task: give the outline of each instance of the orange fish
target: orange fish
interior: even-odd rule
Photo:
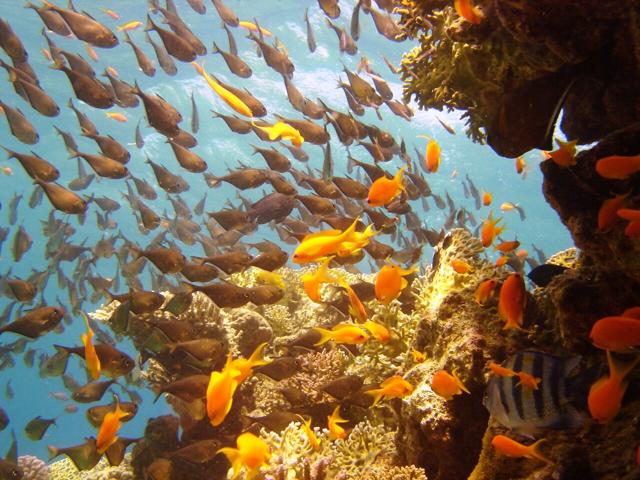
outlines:
[[[119,73],[118,72],[114,67],[110,66],[109,65],[106,69],[108,73],[114,77],[119,77]]]
[[[497,250],[503,253],[508,253],[514,250],[519,247],[520,243],[519,241],[515,240],[511,241],[508,241],[502,242],[494,247]]]
[[[489,192],[484,191],[482,197],[482,204],[485,206],[489,206],[492,202],[492,194]]]
[[[85,48],[87,52],[87,53],[92,60],[96,62],[98,61],[98,55],[94,48],[89,44],[87,43],[85,43]]]
[[[236,372],[234,374],[238,384],[242,382],[251,375],[253,368],[271,363],[271,361],[263,359],[263,352],[268,342],[264,342],[259,344],[247,360],[246,358],[240,357],[231,361],[230,368]]]
[[[239,476],[244,465],[247,471],[245,477],[248,480],[254,478],[258,473],[261,466],[266,464],[271,456],[270,448],[266,442],[248,431],[239,435],[236,440],[237,448],[227,447],[219,449],[217,453],[223,453],[232,465],[233,473],[231,480],[236,480]]]
[[[521,174],[525,171],[526,163],[525,159],[521,156],[520,156],[515,159],[515,166],[517,174]]]
[[[231,354],[229,354],[227,361],[222,371],[215,371],[211,372],[206,394],[206,408],[208,417],[212,426],[219,426],[224,420],[231,408],[234,394],[239,382],[237,378],[241,373],[237,370],[233,369],[231,365]]]
[[[380,388],[366,391],[365,393],[373,396],[374,400],[373,405],[376,405],[383,397],[394,398],[402,398],[409,395],[413,392],[414,387],[401,376],[395,375],[388,378],[380,384]]]
[[[634,156],[610,156],[599,159],[596,163],[596,172],[601,176],[608,179],[626,179],[640,170],[640,155]]]
[[[350,315],[356,319],[359,323],[363,323],[367,320],[368,316],[366,309],[364,305],[352,287],[348,284],[344,278],[339,278],[338,281],[339,285],[345,289],[347,293],[349,301],[349,305],[348,310]]]
[[[483,305],[492,297],[496,287],[497,283],[495,279],[489,279],[480,283],[477,288],[474,294],[474,299],[478,304]]]
[[[411,352],[413,360],[416,363],[421,363],[425,361],[426,359],[426,355],[422,352],[419,351],[413,348]]]
[[[610,372],[608,376],[602,377],[591,386],[587,399],[589,411],[592,417],[600,423],[606,423],[612,420],[618,413],[621,407],[621,403],[627,387],[627,383],[623,381],[625,377],[640,361],[640,356],[620,370],[618,369],[613,361],[609,349],[606,352]]]
[[[640,306],[634,306],[636,307],[631,307],[625,310],[622,314],[622,316],[627,317],[628,317],[640,320]]]
[[[500,235],[506,228],[502,226],[498,227],[497,225],[503,218],[494,219],[491,210],[488,217],[484,222],[481,228],[481,240],[482,244],[485,248],[491,246],[496,237]]]
[[[390,179],[385,176],[378,178],[371,186],[368,193],[367,201],[369,205],[374,207],[387,205],[404,190],[403,179],[403,174],[406,167],[402,166],[398,171],[394,177]]]
[[[620,210],[625,203],[630,192],[616,196],[615,197],[604,200],[598,212],[597,224],[599,232],[605,232],[611,229],[619,219],[617,215],[617,211]]]
[[[42,54],[45,58],[47,60],[50,62],[54,61],[53,60],[52,56],[49,50],[44,48],[42,48],[41,51]]]
[[[624,316],[612,316],[602,318],[595,322],[590,331],[590,338],[592,342],[597,348],[609,350],[617,352],[628,352],[634,347],[640,346],[640,320],[631,316],[622,315]]]
[[[415,266],[408,269],[404,269],[399,266],[392,263],[389,263],[381,268],[375,280],[375,294],[378,301],[384,304],[388,304],[397,298],[408,284],[407,280],[403,277],[407,276],[415,272],[417,268]]]
[[[106,116],[111,119],[115,120],[121,123],[125,123],[129,120],[128,119],[125,114],[118,112],[105,112]]]
[[[495,266],[499,267],[503,266],[508,262],[509,258],[508,256],[502,255],[496,259]]]
[[[455,272],[460,274],[464,274],[468,273],[472,271],[472,268],[470,264],[463,260],[458,259],[454,259],[450,262],[451,266]]]
[[[538,377],[534,377],[534,376],[525,372],[516,372],[516,374],[519,378],[519,382],[517,384],[534,390],[538,390],[538,384],[543,380]]]
[[[511,273],[500,288],[498,309],[500,317],[505,321],[504,329],[521,329],[523,322],[523,316],[527,298],[525,286],[522,276],[518,273]]]
[[[640,221],[640,209],[634,209],[622,208],[618,210],[617,211],[617,215],[621,218],[630,221]]]
[[[347,323],[342,323],[335,326],[330,330],[318,327],[314,327],[313,329],[321,334],[320,340],[313,345],[315,346],[319,346],[331,340],[338,344],[361,344],[366,342],[369,337],[366,331],[359,325]]]
[[[525,249],[520,249],[514,253],[519,258],[526,258],[528,255],[528,251]]]
[[[426,147],[424,160],[425,164],[426,171],[430,173],[436,173],[439,168],[441,161],[441,149],[439,145],[436,141],[429,137],[424,135],[418,135],[418,137],[428,139],[429,141]]]
[[[385,345],[389,341],[390,337],[390,332],[385,326],[381,324],[367,319],[364,323],[364,327],[370,332],[373,337]]]
[[[508,368],[502,366],[494,362],[490,362],[488,365],[492,372],[497,375],[503,377],[512,377],[516,375],[516,372]]]
[[[312,233],[305,236],[295,250],[292,258],[293,262],[299,264],[313,262],[336,253],[342,246],[344,242],[352,241],[356,233],[356,228],[359,218],[356,218],[352,224],[344,231],[336,230],[329,230]]]
[[[317,436],[311,426],[311,419],[306,420],[300,415],[298,415],[302,423],[302,428],[307,436],[310,445],[314,450],[318,450],[320,447],[320,442]]]
[[[328,266],[333,257],[327,257],[319,267],[313,272],[308,272],[302,275],[301,279],[304,290],[312,301],[318,303],[322,301],[320,294],[320,287],[322,283],[329,283],[336,282],[337,278],[328,274]]]
[[[627,236],[631,238],[640,238],[640,221],[631,221],[633,222],[629,222],[625,228],[624,233]]]
[[[119,20],[120,19],[120,15],[111,9],[104,8],[100,8],[101,11],[110,17],[115,20]]]
[[[559,149],[549,152],[548,153],[550,158],[553,162],[562,167],[568,167],[576,164],[575,156],[576,150],[577,141],[572,141],[564,142],[557,139],[555,140],[558,145]]]
[[[96,439],[96,450],[99,455],[103,454],[118,439],[117,434],[122,425],[121,419],[130,415],[130,413],[121,409],[118,397],[115,397],[116,405],[114,411],[107,412],[104,417],[99,429]]]
[[[482,12],[478,8],[472,4],[470,0],[454,0],[454,5],[455,9],[459,16],[468,22],[475,24],[479,24],[483,20],[484,16]]]
[[[431,387],[432,391],[446,400],[451,400],[456,395],[462,394],[463,392],[470,393],[458,376],[455,370],[451,374],[445,370],[440,370],[435,372],[431,381]]]
[[[349,421],[341,417],[339,411],[341,405],[337,405],[330,416],[327,417],[328,428],[329,432],[329,438],[333,440],[346,438],[347,434],[346,430],[338,424],[347,422]]]
[[[84,346],[84,356],[87,369],[92,380],[97,380],[100,376],[101,368],[101,364],[94,345],[93,342],[94,333],[89,324],[88,317],[83,314],[83,316],[87,330],[87,334],[81,334],[81,340]]]
[[[13,171],[12,171],[11,167],[6,166],[1,168],[2,173],[6,176],[10,176],[13,175]]]
[[[492,445],[496,451],[506,456],[513,457],[523,457],[533,459],[537,459],[549,464],[553,463],[539,452],[539,445],[546,440],[543,439],[539,440],[533,444],[528,446],[520,443],[510,438],[503,435],[495,435],[492,440]]]
[[[130,31],[138,28],[144,24],[140,21],[131,21],[117,27],[118,31]]]

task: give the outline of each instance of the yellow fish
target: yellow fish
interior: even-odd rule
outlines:
[[[328,274],[328,266],[333,257],[327,257],[319,267],[313,272],[308,272],[302,275],[301,279],[303,286],[303,288],[309,297],[313,302],[320,303],[322,300],[320,294],[320,285],[323,283],[331,283],[337,281],[337,278]]]
[[[388,342],[390,338],[390,332],[385,326],[381,324],[367,319],[364,324],[364,326],[371,334],[375,338],[379,341],[384,344]]]
[[[340,249],[343,242],[351,240],[356,232],[355,231],[359,218],[357,218],[347,229],[341,232],[340,230],[330,230],[322,231],[306,235],[295,250],[292,258],[293,262],[299,264],[313,262],[336,253]]]
[[[364,323],[367,319],[368,315],[366,309],[360,299],[356,293],[346,281],[343,277],[339,277],[338,282],[347,292],[349,300],[349,305],[348,309],[350,315],[356,319],[360,323]]]
[[[136,29],[143,25],[144,24],[140,21],[131,21],[117,27],[118,31],[128,31]]]
[[[306,420],[300,415],[298,415],[302,423],[302,427],[306,434],[310,445],[314,450],[318,450],[320,447],[320,442],[315,433],[311,427],[311,419]]]
[[[347,434],[346,430],[338,424],[347,422],[349,421],[341,417],[339,411],[341,405],[337,405],[331,415],[327,417],[328,421],[329,438],[333,440],[338,439],[342,439],[346,438]]]
[[[272,32],[264,28],[260,27],[253,23],[248,21],[240,21],[238,25],[241,27],[248,29],[249,31],[256,32],[261,32],[262,35],[268,37],[272,36]]]
[[[222,86],[210,75],[206,71],[204,67],[193,61],[192,64],[199,74],[203,76],[210,87],[222,100],[234,110],[240,114],[249,117],[253,117],[253,113],[249,107],[237,96]]]
[[[96,351],[93,341],[94,333],[89,324],[87,315],[82,314],[87,328],[87,333],[81,335],[81,340],[84,346],[84,352],[86,367],[92,380],[96,380],[100,377],[101,367],[101,363]]]
[[[273,126],[260,126],[253,123],[253,126],[269,134],[269,140],[273,141],[281,139],[284,140],[288,140],[296,147],[301,147],[304,142],[304,139],[299,130],[288,124],[282,121],[277,121]]]
[[[396,398],[402,398],[409,395],[413,392],[414,387],[402,377],[398,375],[394,375],[381,383],[380,388],[366,391],[365,393],[374,396],[374,401],[373,405],[376,405],[383,397]]]
[[[242,357],[232,360],[231,359],[230,368],[236,372],[234,378],[240,383],[250,376],[254,367],[265,365],[269,364],[272,361],[263,359],[262,354],[268,342],[264,342],[259,345],[256,348],[248,359]]]
[[[404,269],[399,266],[389,262],[381,268],[375,280],[375,294],[378,301],[386,305],[390,303],[397,298],[406,287],[408,283],[404,277],[413,273],[418,269],[415,266],[408,269]]]
[[[249,432],[246,432],[239,435],[236,441],[238,448],[227,447],[219,449],[217,453],[223,453],[231,463],[233,474],[230,480],[235,480],[240,474],[243,466],[248,470],[244,478],[248,480],[252,478],[258,473],[260,466],[265,465],[271,457],[271,453],[269,447],[265,441]]]
[[[265,270],[255,266],[251,268],[253,269],[254,277],[257,281],[264,283],[270,284],[276,286],[282,290],[286,290],[286,285],[281,275],[280,274]]]
[[[231,363],[231,356],[230,353],[223,370],[219,372],[215,371],[211,373],[206,395],[206,408],[209,419],[212,426],[217,426],[221,424],[230,410],[232,405],[233,396],[239,383],[238,378],[240,372],[232,368]]]
[[[369,337],[366,331],[358,325],[349,323],[342,323],[335,326],[330,330],[318,327],[314,327],[314,329],[321,334],[321,339],[313,345],[315,346],[319,346],[324,344],[331,340],[338,344],[361,344],[366,342]]]
[[[130,414],[120,408],[119,400],[116,396],[116,406],[114,410],[105,414],[96,438],[96,450],[99,455],[103,454],[118,439],[117,434],[122,425],[121,419],[128,416]]]

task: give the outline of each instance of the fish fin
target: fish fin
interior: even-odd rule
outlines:
[[[314,342],[314,346],[320,346],[326,343],[331,340],[333,336],[333,332],[330,330],[325,329],[320,327],[314,327],[313,330],[314,330],[319,333],[320,333],[321,337],[315,344]]]
[[[157,28],[155,24],[151,18],[149,14],[147,14],[147,23],[144,30],[145,32],[153,30]]]

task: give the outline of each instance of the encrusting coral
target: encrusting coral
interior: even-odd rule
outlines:
[[[36,456],[28,455],[23,455],[18,457],[18,466],[23,470],[23,480],[52,480],[51,469],[48,464]]]
[[[67,458],[53,463],[49,466],[50,472],[50,476],[46,477],[23,477],[27,479],[35,478],[33,479],[43,480],[47,479],[52,480],[133,480],[135,477],[130,461],[131,455],[127,454],[121,464],[117,467],[109,465],[108,461],[104,457],[91,471],[78,471],[72,461]]]

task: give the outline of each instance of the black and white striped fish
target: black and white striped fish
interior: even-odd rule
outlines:
[[[581,357],[560,357],[536,351],[525,350],[508,357],[501,365],[516,372],[524,372],[541,379],[537,390],[520,385],[518,376],[505,377],[494,375],[488,383],[484,404],[494,419],[504,426],[521,433],[532,434],[542,429],[549,428],[555,429],[576,428],[582,424],[583,418],[576,407],[587,395],[581,386],[581,375],[577,372]]]

